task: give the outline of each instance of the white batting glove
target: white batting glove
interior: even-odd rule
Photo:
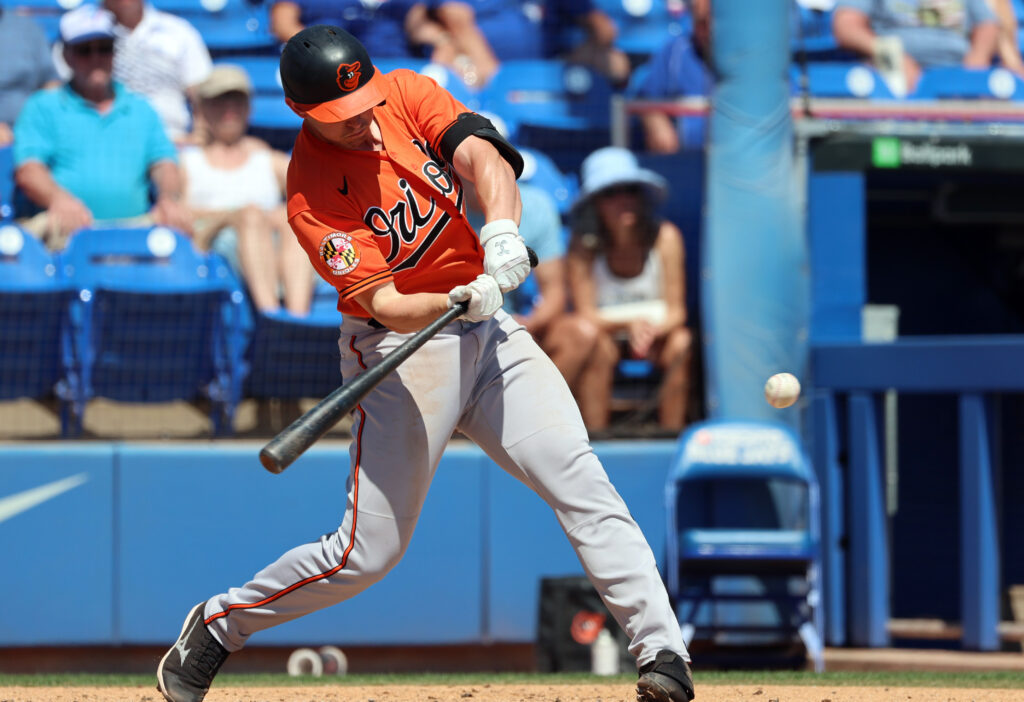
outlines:
[[[524,240],[519,234],[517,225],[510,219],[502,219],[486,223],[480,230],[480,239],[484,247],[484,271],[496,279],[503,294],[515,289],[526,279],[530,272],[530,265],[528,253]]]
[[[499,286],[495,278],[487,274],[481,274],[473,281],[466,285],[457,286],[450,291],[448,304],[449,308],[454,307],[455,303],[468,300],[468,310],[460,317],[472,322],[479,322],[489,319],[501,308],[503,299]]]

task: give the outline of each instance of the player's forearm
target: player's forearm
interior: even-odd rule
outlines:
[[[502,219],[510,219],[519,224],[521,215],[521,203],[514,172],[511,166],[489,142],[475,136],[466,139],[455,151],[455,167],[459,177],[472,183],[476,192],[479,205],[485,216],[485,221],[490,222]]]
[[[447,295],[439,293],[423,293],[403,294],[398,292],[392,284],[375,289],[359,295],[356,299],[369,315],[391,330],[402,333],[410,333],[418,331],[441,315],[449,308]]]

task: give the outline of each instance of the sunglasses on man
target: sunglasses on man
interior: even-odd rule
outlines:
[[[86,42],[69,47],[71,52],[76,56],[81,57],[94,56],[109,56],[113,54],[114,50],[113,42],[105,41],[107,42]]]

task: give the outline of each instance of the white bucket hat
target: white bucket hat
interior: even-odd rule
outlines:
[[[610,146],[595,150],[585,158],[581,166],[581,189],[574,208],[579,207],[600,191],[623,185],[640,185],[645,189],[652,202],[660,202],[667,194],[667,182],[663,177],[653,171],[640,167],[635,155],[626,148]]]

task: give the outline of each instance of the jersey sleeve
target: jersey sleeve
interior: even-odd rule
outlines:
[[[372,235],[361,222],[322,214],[315,217],[307,210],[295,214],[289,221],[292,229],[319,275],[338,290],[341,301],[350,300],[361,293],[393,280],[391,269],[373,240]]]
[[[458,115],[471,111],[430,77],[410,71],[397,72],[396,82],[404,94],[405,102],[419,132],[438,153],[440,141],[448,127],[457,121]]]

